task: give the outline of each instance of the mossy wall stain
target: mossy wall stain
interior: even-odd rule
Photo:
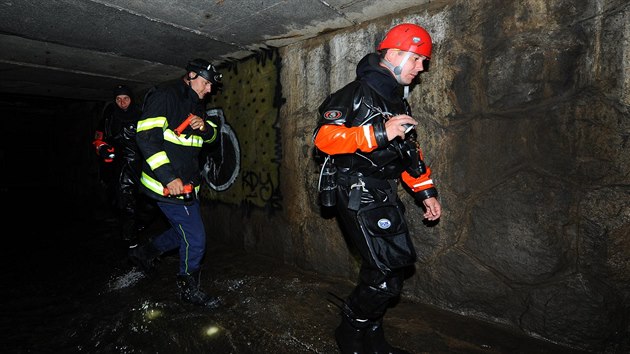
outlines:
[[[279,71],[280,59],[276,50],[261,52],[248,59],[220,69],[223,74],[223,89],[209,100],[207,108],[220,108],[224,111],[225,119],[235,133],[240,145],[240,172],[234,184],[225,191],[218,192],[206,186],[202,187],[201,196],[206,199],[236,205],[246,204],[264,208],[281,209],[281,195],[278,187],[280,182],[279,168],[282,157],[280,131],[277,126],[280,99]]]

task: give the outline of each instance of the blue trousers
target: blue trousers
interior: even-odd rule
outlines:
[[[200,208],[200,204],[198,200],[194,200],[194,204],[188,206],[161,202],[157,202],[158,207],[160,208],[170,223],[171,228],[154,238],[152,242],[156,249],[164,253],[178,248],[180,261],[178,275],[192,274],[200,269],[202,260],[205,253],[206,239],[206,235]]]

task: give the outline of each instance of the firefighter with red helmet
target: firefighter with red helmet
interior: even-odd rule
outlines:
[[[424,207],[424,218],[435,223],[441,217],[441,207],[429,167],[424,163],[415,128],[419,122],[412,117],[410,107],[407,101],[408,87],[419,74],[426,70],[432,49],[431,37],[425,29],[415,24],[405,23],[391,28],[377,47],[377,53],[369,53],[361,59],[356,68],[356,79],[326,98],[319,108],[319,121],[313,137],[315,146],[325,157],[320,178],[321,201],[324,206],[335,207],[337,217],[362,258],[358,283],[341,307],[341,322],[335,331],[335,338],[342,353],[407,353],[403,350],[392,346],[384,339],[383,318],[387,310],[401,294],[406,269],[415,263],[416,255],[409,233],[403,205],[397,193],[398,184],[402,182],[413,192],[414,198]]]

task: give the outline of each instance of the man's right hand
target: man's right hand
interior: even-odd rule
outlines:
[[[176,178],[167,184],[166,187],[167,188],[170,195],[179,195],[184,193],[184,185],[181,179],[180,178]]]
[[[392,117],[385,122],[385,128],[387,133],[387,137],[389,141],[393,140],[397,137],[400,137],[404,139],[405,135],[408,130],[408,125],[412,125],[414,126],[419,123],[410,116],[405,114],[401,114]]]

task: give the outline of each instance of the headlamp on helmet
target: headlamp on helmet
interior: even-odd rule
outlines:
[[[210,82],[214,85],[222,85],[222,74],[218,72],[214,66],[206,60],[202,59],[194,59],[187,63],[186,70],[189,72],[195,72],[197,75],[202,77]]]

